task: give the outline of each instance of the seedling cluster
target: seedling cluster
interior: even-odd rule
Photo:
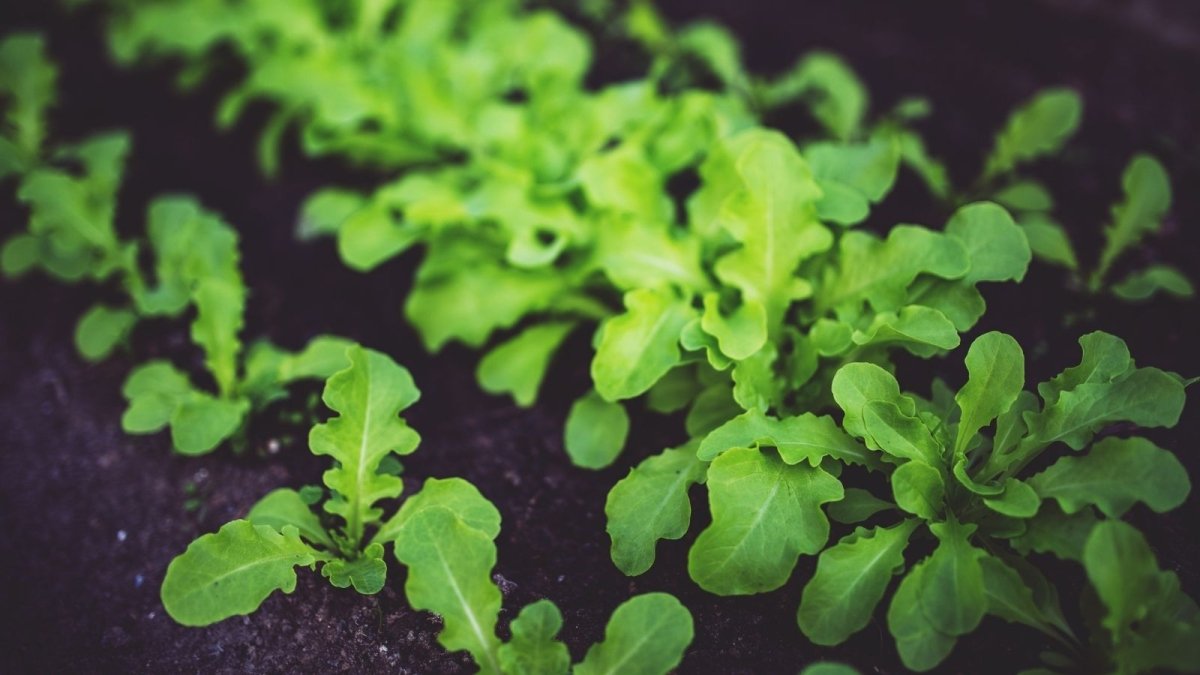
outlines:
[[[232,52],[246,75],[221,102],[217,120],[228,127],[250,101],[266,101],[272,111],[258,149],[263,171],[279,173],[282,143],[379,171],[381,184],[371,192],[328,186],[303,203],[298,238],[335,237],[342,262],[364,274],[413,247],[422,252],[403,311],[431,353],[457,341],[482,352],[476,375],[481,388],[531,407],[570,335],[591,333],[590,386],[564,421],[564,450],[581,470],[611,466],[625,448],[634,405],[679,428],[680,444],[647,457],[611,488],[605,509],[613,565],[633,577],[654,566],[657,543],[693,531],[690,494],[702,490],[712,514],[690,546],[686,573],[707,593],[736,596],[776,591],[791,579],[800,556],[818,556],[798,605],[796,638],[835,646],[882,616],[903,664],[916,672],[936,668],[987,614],[1027,627],[1054,642],[1035,672],[1200,672],[1200,610],[1125,516],[1135,508],[1162,514],[1181,505],[1191,491],[1187,472],[1174,454],[1135,432],[1178,423],[1192,379],[1134,362],[1123,339],[1100,331],[1080,336],[1080,363],[1027,390],[1024,348],[1011,336],[993,330],[961,344],[984,315],[989,284],[1021,284],[1031,264],[1063,266],[1084,305],[1191,298],[1193,287],[1181,270],[1157,263],[1113,281],[1125,254],[1161,230],[1172,204],[1168,171],[1150,154],[1131,158],[1096,261],[1082,262],[1055,213],[1053,193],[1026,171],[1068,146],[1084,115],[1081,97],[1067,88],[1042,90],[1010,115],[970,185],[957,186],[914,128],[932,109],[916,97],[873,113],[866,88],[839,57],[815,51],[775,78],[748,72],[735,37],[715,23],[670,27],[648,2],[588,3],[571,16],[514,0],[309,2],[176,0],[148,3],[105,0],[112,53],[123,64],[165,58],[182,63],[181,82],[193,85]],[[261,341],[242,349],[247,290],[240,271],[237,231],[187,196],[160,196],[149,205],[145,239],[121,240],[114,209],[130,137],[120,131],[61,146],[46,141],[57,72],[37,35],[15,35],[0,42],[0,94],[6,114],[0,145],[0,178],[12,178],[30,220],[2,249],[5,275],[40,270],[60,280],[117,286],[127,301],[93,306],[77,325],[78,352],[92,362],[124,346],[140,318],[189,318],[204,374],[157,359],[136,368],[125,382],[123,428],[134,435],[169,428],[175,450],[191,456],[238,443],[250,419],[300,379],[325,380],[323,402],[336,416],[312,427],[307,447],[331,460],[322,485],[271,491],[242,518],[198,539],[167,568],[161,600],[175,621],[196,627],[254,611],[272,593],[296,588],[296,567],[317,568],[335,586],[373,595],[387,583],[387,547],[407,572],[407,603],[442,617],[441,645],[468,653],[485,673],[666,673],[678,665],[693,636],[693,615],[669,594],[644,593],[615,608],[604,638],[575,666],[558,636],[563,616],[549,599],[528,605],[497,635],[502,598],[493,578],[501,514],[473,485],[459,478],[431,478],[403,501],[400,457],[418,450],[419,436],[398,415],[420,396],[411,375],[388,356],[337,337],[319,336],[295,354]],[[873,216],[903,171],[912,173],[947,220],[931,225],[881,223]],[[645,71],[609,82],[593,78],[596,39],[635,45]],[[957,391],[941,379],[898,382],[897,363],[942,358],[965,361],[966,381]],[[811,118],[814,134],[794,138],[762,124],[768,112]],[[1083,583],[1081,614],[1063,610],[1060,587]],[[853,672],[836,664],[814,664],[806,673]],[[1067,581],[1050,556],[1082,572]]]

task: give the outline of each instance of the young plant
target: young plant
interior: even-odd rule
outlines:
[[[171,618],[185,625],[201,626],[255,611],[273,591],[293,592],[297,566],[317,567],[333,585],[371,595],[381,589],[386,579],[385,544],[394,543],[396,558],[409,569],[405,592],[413,608],[439,613],[444,624],[438,640],[450,651],[467,650],[484,673],[547,675],[570,671],[570,655],[556,638],[563,619],[554,604],[544,599],[523,609],[511,626],[512,639],[502,643],[495,633],[502,596],[491,575],[496,559],[495,538],[500,532],[500,514],[472,485],[460,479],[430,479],[385,523],[377,501],[399,497],[402,486],[395,457],[416,450],[420,437],[397,415],[420,397],[408,371],[382,354],[354,346],[348,350],[349,367],[328,379],[323,399],[339,416],[314,427],[309,439],[312,452],[331,456],[336,464],[323,477],[330,494],[320,516],[312,510],[314,490],[277,489],[258,502],[244,519],[227,523],[218,532],[202,536],[169,565],[160,595]],[[573,670],[577,673],[637,672],[666,674],[678,664],[693,635],[691,613],[667,594],[651,593],[632,598],[614,611],[603,642],[596,644]]]
[[[1024,390],[1024,355],[1013,337],[994,332],[978,337],[966,355],[968,381],[952,398],[943,385],[930,401],[902,392],[893,375],[872,363],[852,363],[841,368],[833,380],[833,395],[844,413],[843,429],[875,452],[892,488],[886,500],[856,489],[830,511],[854,524],[882,514],[885,524],[859,528],[820,554],[815,574],[805,587],[797,619],[804,634],[820,645],[838,644],[867,625],[895,575],[904,572],[888,608],[887,621],[904,664],[915,670],[931,670],[949,654],[959,636],[972,632],[988,613],[1036,629],[1058,643],[1063,653],[1047,658],[1047,667],[1097,667],[1135,673],[1182,662],[1175,648],[1183,636],[1200,637],[1200,618],[1172,575],[1159,574],[1137,531],[1118,521],[1139,501],[1159,514],[1180,506],[1191,489],[1185,468],[1171,453],[1142,438],[1094,437],[1114,424],[1169,428],[1178,421],[1185,399],[1185,381],[1175,374],[1134,364],[1123,341],[1103,332],[1081,337],[1082,362],[1037,387],[1041,398]],[[1085,616],[1107,615],[1090,654],[1062,615],[1057,590],[1027,556],[1036,551],[1084,563],[1103,608],[1083,611]],[[911,540],[933,536],[934,552],[907,567],[905,555]],[[790,451],[786,440],[758,435],[742,439],[776,446],[781,457]],[[1140,585],[1121,588],[1110,580],[1127,568]],[[1163,631],[1137,622],[1148,612],[1162,612]],[[1043,456],[1064,446],[1074,451],[1049,464]]]
[[[1057,153],[1074,134],[1081,119],[1082,103],[1077,93],[1068,89],[1048,89],[1040,92],[1013,112],[997,139],[977,188],[1014,212],[1028,238],[1034,255],[1046,263],[1064,267],[1077,276],[1076,282],[1092,294],[1106,291],[1124,301],[1142,301],[1160,293],[1188,299],[1194,292],[1191,282],[1177,268],[1160,263],[1132,272],[1120,282],[1110,283],[1108,277],[1114,263],[1147,236],[1158,233],[1171,204],[1171,187],[1167,171],[1157,159],[1147,153],[1133,157],[1120,179],[1125,196],[1112,209],[1112,219],[1104,230],[1105,243],[1099,258],[1090,270],[1081,267],[1076,251],[1064,227],[1053,218],[1054,198],[1041,182],[1016,174],[1021,164]]]
[[[352,586],[361,593],[372,594],[381,590],[387,572],[379,533],[368,540],[368,531],[379,527],[382,513],[376,502],[399,496],[403,487],[395,458],[415,451],[420,437],[398,414],[420,398],[409,372],[386,356],[355,345],[343,351],[343,359],[350,365],[328,378],[322,399],[338,416],[313,427],[308,440],[313,454],[330,456],[335,465],[322,476],[330,495],[322,501],[320,490],[276,490],[265,496],[250,511],[247,519],[232,521],[215,533],[200,537],[169,565],[162,587],[162,602],[172,618],[185,625],[207,625],[231,616],[253,612],[272,591],[295,589],[295,567],[321,565],[322,574],[337,588]],[[324,518],[311,510],[315,501],[323,502]]]

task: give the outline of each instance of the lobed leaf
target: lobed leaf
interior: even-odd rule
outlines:
[[[689,611],[672,596],[664,593],[646,593],[627,600],[614,611],[606,627],[604,640],[589,649],[583,661],[576,665],[573,672],[579,675],[665,675],[678,665],[694,634],[692,617]]]
[[[691,503],[687,493],[690,487],[705,480],[707,464],[698,460],[692,445],[668,450],[643,461],[611,489],[606,500],[607,531],[612,541],[611,556],[614,563],[624,574],[631,576],[641,575],[653,565],[657,541],[661,539],[679,539],[686,533],[691,519]]]

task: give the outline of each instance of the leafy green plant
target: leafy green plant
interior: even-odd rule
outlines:
[[[1134,364],[1123,341],[1102,332],[1083,336],[1081,363],[1037,387],[1041,398],[1024,391],[1024,357],[1015,339],[993,331],[978,338],[967,353],[968,381],[953,397],[942,387],[928,400],[902,392],[892,374],[873,364],[852,363],[840,368],[832,386],[847,432],[878,454],[891,485],[890,500],[863,493],[848,494],[844,520],[859,522],[881,513],[893,524],[860,527],[820,554],[816,573],[805,587],[798,616],[801,630],[817,644],[837,644],[867,625],[894,575],[905,568],[905,552],[914,537],[933,534],[934,552],[908,567],[891,600],[887,620],[904,664],[917,671],[933,668],[951,651],[958,637],[973,631],[987,613],[1034,628],[1061,644],[1061,653],[1047,657],[1046,667],[1090,666],[1131,673],[1188,663],[1174,648],[1184,636],[1200,637],[1195,604],[1180,592],[1177,578],[1158,572],[1139,534],[1118,520],[1139,501],[1160,514],[1182,504],[1191,487],[1185,468],[1171,453],[1142,438],[1094,437],[1115,423],[1151,428],[1174,426],[1185,402],[1184,381],[1175,374]],[[1083,563],[1094,583],[1133,565],[1153,594],[1131,587],[1095,587],[1103,608],[1086,616],[1107,616],[1090,654],[1065,620],[1056,589],[1025,556],[1038,551]],[[1168,630],[1147,630],[1132,618],[1156,612]],[[1075,451],[1048,465],[1034,460],[1063,445]]]
[[[313,428],[309,443],[314,454],[329,455],[335,464],[323,477],[329,493],[320,515],[312,510],[321,490],[276,489],[257,503],[246,516],[196,540],[169,565],[161,593],[165,608],[177,622],[197,627],[256,610],[273,591],[293,592],[297,567],[317,567],[333,586],[376,594],[386,581],[385,544],[394,543],[396,558],[408,568],[406,595],[414,608],[436,612],[444,623],[438,640],[450,651],[468,650],[484,673],[567,673],[571,660],[565,646],[556,639],[563,617],[548,599],[525,607],[511,625],[512,640],[502,643],[495,633],[502,597],[490,573],[497,557],[494,541],[500,530],[500,514],[472,485],[460,479],[430,479],[385,522],[378,501],[398,498],[402,489],[397,458],[415,451],[420,438],[397,414],[417,400],[420,394],[407,371],[383,354],[354,346],[348,350],[349,367],[328,379],[323,399],[339,415]],[[652,593],[634,597],[615,610],[603,641],[593,646],[573,673],[637,672],[666,673],[677,665],[693,635],[691,614],[668,594]]]
[[[998,134],[994,149],[987,159],[979,190],[1013,211],[1027,236],[1034,255],[1046,263],[1063,267],[1078,275],[1077,283],[1092,293],[1107,291],[1123,301],[1141,301],[1161,293],[1189,299],[1194,293],[1191,283],[1181,271],[1169,265],[1158,263],[1131,273],[1121,281],[1109,284],[1108,277],[1114,263],[1147,236],[1158,233],[1171,204],[1171,187],[1167,171],[1157,159],[1147,153],[1133,157],[1122,176],[1123,199],[1113,206],[1111,221],[1104,229],[1105,244],[1098,259],[1090,270],[1083,268],[1066,230],[1053,216],[1054,198],[1042,182],[1015,173],[1020,165],[1058,152],[1077,130],[1082,114],[1082,102],[1077,93],[1068,89],[1046,89],[1013,112],[1003,130]]]

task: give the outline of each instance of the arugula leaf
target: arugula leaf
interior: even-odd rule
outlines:
[[[347,353],[351,366],[328,379],[322,397],[325,404],[340,415],[313,428],[308,439],[315,455],[328,455],[337,462],[336,467],[325,472],[322,480],[333,492],[333,498],[325,504],[325,510],[344,519],[343,533],[352,548],[357,548],[366,526],[379,520],[383,512],[373,505],[377,500],[397,497],[403,488],[399,478],[377,472],[380,462],[389,454],[406,455],[415,450],[420,438],[397,414],[417,401],[419,393],[408,371],[383,354],[353,346]]]
[[[1024,386],[1024,354],[1015,339],[1005,334],[993,331],[985,334],[975,340],[968,351],[965,361],[968,372],[968,381],[956,395],[955,400],[961,411],[954,448],[956,455],[962,456],[979,430],[990,424],[1013,405]]]
[[[900,582],[889,606],[887,620],[889,630],[894,637],[901,660],[907,668],[920,672],[930,670],[946,658],[953,648],[957,639],[938,630],[925,613],[921,599],[930,562],[926,560],[916,564]]]
[[[570,322],[546,322],[529,327],[513,338],[495,347],[481,360],[477,372],[477,378],[482,388],[491,393],[509,393],[520,407],[529,407],[534,402],[550,361],[575,325]]]
[[[44,37],[34,33],[17,33],[5,37],[0,43],[0,101],[6,101],[4,112],[4,128],[0,133],[0,180],[9,174],[26,172],[36,163],[43,150],[46,133],[45,117],[56,98],[57,67],[46,57]]]
[[[1163,217],[1171,205],[1171,189],[1168,175],[1162,165],[1153,156],[1142,154],[1133,158],[1122,176],[1122,185],[1124,192],[1124,201],[1112,207],[1112,222],[1104,229],[1105,245],[1091,279],[1092,288],[1098,287],[1113,264],[1123,252],[1138,244],[1144,236],[1157,232],[1161,227]]]
[[[707,434],[701,442],[696,455],[702,460],[711,461],[730,448],[776,447],[784,463],[795,464],[806,461],[812,466],[818,467],[824,458],[832,457],[845,463],[865,465],[869,468],[878,468],[879,464],[874,455],[840,429],[830,417],[814,415],[810,413],[780,420],[751,409]]]
[[[605,321],[598,331],[596,353],[591,366],[591,373],[597,391],[605,400],[615,401],[636,396],[646,391],[680,361],[679,337],[684,325],[694,316],[694,310],[686,302],[674,297],[671,292],[639,289],[625,295],[626,312]]]
[[[705,480],[707,464],[696,459],[695,449],[690,445],[664,451],[643,461],[611,489],[606,500],[607,531],[612,541],[611,556],[614,563],[625,575],[634,576],[644,573],[654,562],[656,544],[659,539],[679,539],[686,533],[691,519],[691,504],[687,494],[690,487]]]
[[[1175,573],[1159,569],[1153,554],[1145,540],[1131,525],[1118,521],[1104,521],[1094,528],[1084,549],[1083,565],[1106,612],[1101,622],[1107,633],[1113,666],[1120,672],[1147,672],[1161,668],[1184,671],[1193,669],[1200,656],[1200,648],[1196,641],[1200,634],[1200,611],[1195,602],[1182,593],[1179,580]]]
[[[859,528],[819,555],[816,572],[804,589],[798,614],[799,626],[808,638],[818,645],[837,645],[867,625],[893,576],[904,564],[903,553],[910,536],[919,523],[914,520],[906,520],[890,528],[877,527],[870,530]]]
[[[77,350],[86,360],[96,362],[105,358],[128,337],[137,319],[135,313],[123,308],[115,308],[101,304],[95,304],[80,319],[76,327],[74,338]]]
[[[1160,292],[1180,298],[1191,298],[1194,294],[1194,288],[1190,281],[1177,269],[1168,265],[1153,265],[1145,269],[1134,272],[1121,281],[1113,285],[1111,289],[1114,295],[1123,300],[1138,301],[1152,298]]]
[[[921,579],[919,600],[923,613],[933,627],[940,633],[952,636],[963,635],[974,630],[986,612],[987,603],[980,560],[986,555],[968,542],[974,526],[960,524],[951,519],[944,523],[935,523],[929,526],[939,540],[938,546],[928,560]]]
[[[274,591],[293,592],[296,582],[295,567],[311,566],[323,556],[300,540],[295,528],[287,527],[280,533],[265,525],[256,525],[244,520],[235,520],[222,527],[220,531],[202,536],[190,545],[185,553],[174,559],[168,567],[161,593],[163,605],[174,620],[189,627],[207,625],[233,616],[251,613]]]
[[[1139,500],[1156,512],[1166,512],[1181,505],[1190,491],[1190,482],[1185,468],[1173,454],[1142,438],[1124,439],[1109,437],[1095,444],[1087,455],[1080,457],[1064,457],[1029,480],[1041,499],[1054,498],[1066,514],[1076,513],[1085,505],[1094,505],[1109,518],[1120,518]]]
[[[398,560],[409,568],[404,592],[414,609],[434,611],[442,617],[444,627],[438,641],[450,651],[468,650],[484,672],[500,673],[498,650],[500,643],[494,632],[502,597],[490,575],[496,559],[495,546],[488,535],[467,525],[447,508],[431,505],[414,514],[399,531],[395,540],[395,553]]]
[[[498,658],[501,671],[515,675],[565,675],[570,669],[571,659],[566,645],[556,639],[562,625],[562,616],[556,606],[548,600],[540,600],[524,607],[510,625],[512,639],[498,648]]]
[[[709,467],[707,483],[713,523],[699,535],[689,554],[689,574],[703,589],[722,595],[739,595],[774,590],[786,581],[801,554],[815,554],[823,548],[829,535],[829,523],[820,509],[821,504],[841,500],[844,491],[839,481],[822,469],[804,464],[789,465],[763,451],[735,447],[720,455]]]
[[[564,446],[573,463],[582,468],[599,469],[609,466],[623,449],[629,428],[629,418],[622,403],[607,401],[594,391],[590,391],[572,405],[566,421],[564,433]]]
[[[1074,134],[1078,127],[1082,111],[1082,101],[1075,91],[1064,88],[1049,88],[1041,91],[1011,114],[1003,130],[997,135],[994,147],[985,163],[983,175],[989,179],[1013,170],[1020,164],[1058,151]]]
[[[614,675],[618,673],[638,673],[648,675],[665,675],[678,665],[686,648],[693,638],[693,622],[690,612],[672,596],[664,593],[647,593],[630,599],[615,609],[606,627],[604,640],[589,649],[583,661],[576,665],[573,672],[579,675]]]

